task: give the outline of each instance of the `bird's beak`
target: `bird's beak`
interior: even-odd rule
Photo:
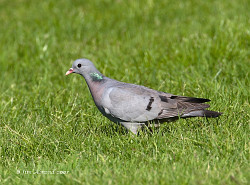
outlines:
[[[65,75],[68,75],[72,73],[73,72],[73,68],[70,68],[66,73]]]

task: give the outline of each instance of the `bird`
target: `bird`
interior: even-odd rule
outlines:
[[[83,58],[74,61],[71,68],[65,74],[68,75],[74,73],[78,74],[84,77],[93,99],[96,106],[103,115],[113,122],[123,125],[128,130],[137,135],[140,128],[147,126],[158,125],[164,122],[168,122],[177,120],[181,118],[199,117],[214,118],[218,117],[223,113],[214,111],[206,110],[211,106],[205,103],[210,101],[210,99],[180,96],[156,90],[140,85],[122,82],[107,77],[102,74],[89,59]]]

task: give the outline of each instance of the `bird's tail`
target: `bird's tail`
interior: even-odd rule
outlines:
[[[185,118],[190,117],[201,117],[214,118],[218,117],[223,113],[214,111],[206,110],[195,110],[197,111],[192,111],[188,113],[182,115],[181,117]]]

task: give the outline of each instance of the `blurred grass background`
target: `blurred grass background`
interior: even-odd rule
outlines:
[[[196,0],[184,1],[164,0],[154,1],[88,0],[84,1],[76,0],[52,1],[0,0],[0,98],[0,184],[7,184],[249,184],[249,39],[249,0],[218,1],[212,0],[202,1]],[[110,78],[146,86],[158,90],[180,95],[208,98],[211,99],[211,109],[224,112],[221,118],[207,120],[200,118],[184,120],[163,124],[159,130],[152,133],[143,131],[139,137],[134,137],[119,126],[112,123],[100,114],[94,104],[84,80],[78,75],[64,76],[74,60],[82,57],[91,59],[100,71]],[[25,171],[70,171],[66,175],[53,174],[25,174]]]

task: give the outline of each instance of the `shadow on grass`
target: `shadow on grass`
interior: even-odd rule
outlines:
[[[156,134],[159,135],[165,136],[166,134],[170,134],[175,132],[176,131],[181,129],[183,132],[188,131],[194,132],[201,131],[211,125],[212,126],[216,126],[220,125],[219,118],[216,118],[216,120],[212,121],[210,119],[204,118],[193,118],[191,119],[184,119],[186,120],[181,119],[171,122],[166,122],[162,123],[158,126],[154,126],[152,123],[153,126],[145,126],[141,128],[138,132],[137,136],[145,135],[152,136]],[[102,134],[106,136],[111,137],[119,135],[119,136],[123,136],[131,134],[127,129],[120,124],[118,124],[111,122],[105,123],[107,122],[100,122],[102,123],[98,123],[94,128],[92,123],[88,123],[84,130],[86,135],[91,134]]]

